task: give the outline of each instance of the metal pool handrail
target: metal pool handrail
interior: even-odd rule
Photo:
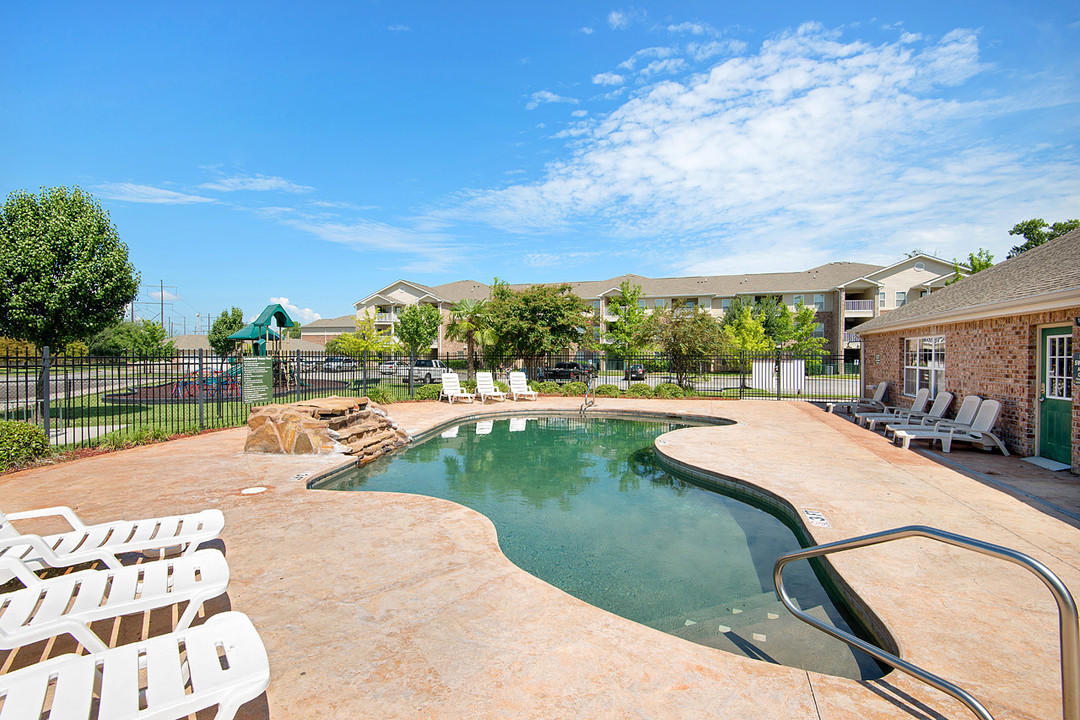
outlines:
[[[1039,577],[1050,590],[1058,604],[1062,687],[1062,720],[1080,720],[1080,620],[1073,596],[1057,575],[1039,561],[1019,551],[926,526],[906,526],[808,548],[779,556],[774,567],[774,584],[781,600],[791,613],[803,621],[893,667],[917,678],[962,702],[982,720],[994,720],[986,708],[969,693],[956,685],[894,655],[839,629],[832,627],[797,609],[783,584],[782,573],[784,566],[793,561],[910,537],[923,537],[1009,561],[1027,569]]]
[[[595,395],[594,378],[589,378],[587,383],[585,397],[584,401],[578,411],[583,418],[588,408],[595,405]],[[590,401],[590,392],[593,398]]]

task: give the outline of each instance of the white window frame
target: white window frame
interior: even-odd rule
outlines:
[[[884,309],[886,306],[886,301],[887,295],[886,291],[882,290],[878,292],[878,305],[879,309]]]
[[[816,323],[814,327],[813,336],[815,338],[825,338],[824,323]]]
[[[730,312],[733,302],[732,298],[721,298],[721,310],[725,313]]]
[[[946,363],[946,336],[930,336],[905,338],[903,356],[903,394],[910,397],[915,395],[920,388],[927,387],[933,397],[944,386]]]
[[[797,294],[793,296],[792,305],[796,307],[804,303],[804,296],[801,294]]]
[[[906,304],[907,298],[907,291],[895,291],[895,307],[901,307]]]
[[[816,311],[824,311],[825,307],[825,294],[814,294],[814,306]]]

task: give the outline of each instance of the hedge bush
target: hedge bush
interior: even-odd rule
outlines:
[[[670,399],[682,398],[687,394],[679,385],[672,383],[659,383],[654,389],[654,396],[659,398]]]
[[[562,388],[562,394],[566,396],[583,396],[589,387],[584,383],[580,382],[571,382],[563,385]]]
[[[649,398],[653,397],[653,388],[649,385],[645,383],[634,383],[629,386],[626,392],[626,396],[634,398]]]
[[[494,383],[495,388],[500,391],[504,393],[509,393],[509,387],[508,383],[501,381],[496,380]]]
[[[0,470],[6,470],[23,465],[45,456],[49,453],[47,438],[42,428],[25,422],[15,421],[0,421]]]
[[[100,445],[108,449],[119,450],[149,443],[166,440],[170,437],[168,433],[163,427],[154,426],[150,427],[130,428],[110,432],[102,437]]]
[[[550,394],[557,395],[562,393],[561,387],[555,381],[544,381],[536,384],[536,389],[540,394]]]
[[[595,394],[600,397],[619,397],[620,393],[619,388],[613,384],[603,384],[596,387]]]
[[[378,404],[388,404],[393,403],[395,399],[389,388],[379,385],[368,387],[366,394],[369,400]]]
[[[429,385],[423,385],[415,390],[414,398],[417,400],[438,400],[441,393],[441,385],[433,384]]]

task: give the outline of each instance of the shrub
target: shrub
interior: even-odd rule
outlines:
[[[535,389],[542,394],[561,394],[561,389],[558,383],[551,381],[544,381],[536,384]]]
[[[460,382],[461,387],[463,391],[475,393],[477,384],[475,379],[468,379]]]
[[[653,397],[653,390],[651,386],[645,383],[634,383],[629,386],[626,393],[628,397],[637,398],[649,398]]]
[[[377,385],[367,388],[367,396],[370,401],[381,405],[393,403],[395,399],[389,388],[380,385]]]
[[[494,383],[496,389],[504,393],[509,393],[509,387],[508,383],[501,381],[496,380]]]
[[[603,384],[596,387],[595,394],[600,397],[617,397],[621,394],[619,388],[613,384]]]
[[[449,369],[454,371],[461,370],[465,370],[467,367],[467,360],[462,358],[454,358],[446,361],[446,364]]]
[[[101,446],[110,449],[119,450],[168,439],[169,435],[164,428],[156,426],[149,427],[129,428],[110,432],[104,435],[101,441]]]
[[[432,384],[421,386],[415,390],[414,398],[417,400],[438,400],[441,392],[441,385]]]
[[[43,457],[48,454],[48,445],[47,438],[42,428],[25,422],[15,421],[0,421],[0,471],[13,468]]]
[[[586,384],[581,382],[571,382],[563,385],[562,388],[562,394],[566,396],[581,396],[585,394],[588,388]]]
[[[659,383],[654,390],[654,396],[659,398],[670,399],[682,398],[686,393],[679,385],[672,383]]]

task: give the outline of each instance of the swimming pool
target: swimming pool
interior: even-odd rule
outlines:
[[[693,423],[680,421],[566,416],[538,416],[476,421],[453,426],[401,453],[336,473],[315,485],[318,489],[408,492],[444,498],[480,511],[495,524],[503,553],[519,567],[586,602],[642,624],[697,643],[759,659],[847,677],[867,679],[882,676],[882,669],[871,659],[793,618],[776,598],[770,574],[777,555],[801,547],[794,533],[778,516],[743,499],[708,490],[662,468],[654,457],[653,442],[658,435]],[[791,565],[784,577],[800,608],[849,632],[856,623],[831,597],[807,563]]]

